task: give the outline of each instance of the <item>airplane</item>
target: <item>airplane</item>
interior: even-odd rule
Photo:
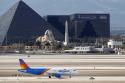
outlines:
[[[54,77],[58,78],[62,78],[62,76],[69,76],[70,79],[72,77],[70,76],[77,74],[78,73],[75,69],[69,68],[48,68],[44,67],[36,68],[31,68],[25,63],[23,59],[19,59],[19,61],[21,69],[18,69],[18,71],[22,73],[26,73],[35,75],[48,76],[50,78]]]

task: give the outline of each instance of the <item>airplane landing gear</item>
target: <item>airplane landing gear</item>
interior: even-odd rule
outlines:
[[[69,75],[69,79],[70,78],[73,76]]]
[[[51,78],[50,74],[49,77],[50,78]]]

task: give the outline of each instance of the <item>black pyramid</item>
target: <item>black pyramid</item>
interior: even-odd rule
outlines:
[[[38,14],[31,8],[21,0],[21,1],[18,2],[11,7],[5,14],[0,17],[0,43],[4,45],[5,43],[10,44],[22,42],[32,41],[36,41],[35,40],[38,36],[43,35],[46,30],[49,29],[53,31],[54,35],[57,40],[61,40],[63,39],[63,35],[51,25],[47,22]]]

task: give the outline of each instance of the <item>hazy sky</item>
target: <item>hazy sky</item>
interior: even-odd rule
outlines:
[[[31,7],[38,13],[42,16],[46,15],[55,14],[64,14],[81,13],[96,13],[94,12],[101,13],[110,13],[111,17],[111,27],[123,27],[121,28],[120,29],[125,29],[124,26],[125,28],[125,0],[22,0],[25,2]],[[18,1],[20,0],[0,0],[0,15],[1,15],[6,12],[8,8],[9,9],[12,5]],[[110,28],[113,29],[118,29],[120,28]]]

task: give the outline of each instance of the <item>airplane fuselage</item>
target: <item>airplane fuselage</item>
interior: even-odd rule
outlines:
[[[36,68],[31,68],[22,60],[24,59],[19,59],[21,69],[17,70],[22,73],[26,73],[36,75],[46,76],[45,75],[49,77],[50,78],[53,76],[59,78],[60,78],[64,75],[65,76],[69,76],[71,79],[71,75],[73,75],[77,73],[78,72],[74,69],[70,68],[53,68],[55,67],[51,68],[44,67]]]
[[[20,69],[17,71],[24,73],[32,74],[37,75],[42,75],[40,76],[45,75],[50,76],[54,76],[58,78],[59,78],[63,75],[66,76],[70,76],[70,78],[72,74],[73,75],[77,73],[76,70],[72,69],[60,69],[56,68],[58,69],[55,68],[51,69],[47,68],[49,69],[43,68],[31,68],[27,69]]]

